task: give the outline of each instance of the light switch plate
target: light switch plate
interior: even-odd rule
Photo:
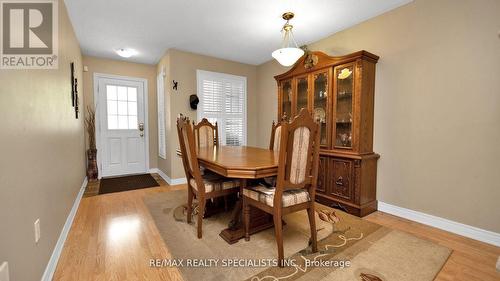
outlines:
[[[39,243],[38,242],[40,238],[40,219],[37,219],[34,224],[35,238],[35,243]]]
[[[0,281],[9,281],[9,277],[8,262],[3,262],[1,266],[0,264]]]

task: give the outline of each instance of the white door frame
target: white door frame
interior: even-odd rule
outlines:
[[[100,110],[98,109],[99,93],[99,84],[98,80],[102,78],[105,79],[115,79],[135,82],[142,83],[144,91],[143,95],[144,99],[144,122],[145,128],[144,132],[145,136],[145,159],[146,169],[143,173],[148,173],[150,168],[149,157],[149,129],[148,114],[149,116],[148,107],[148,96],[149,98],[147,83],[147,79],[134,77],[114,75],[110,74],[100,73],[94,73],[93,76],[94,98],[94,104],[96,124],[96,137],[97,159],[97,163],[99,171],[98,178],[101,179],[102,177],[101,170],[102,172],[102,160],[100,156],[101,142],[101,133]]]

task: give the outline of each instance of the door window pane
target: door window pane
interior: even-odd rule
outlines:
[[[119,86],[117,87],[118,93],[118,100],[125,101],[127,100],[127,87]]]
[[[108,129],[112,130],[121,129],[138,130],[138,115],[137,88],[131,87],[108,85],[106,87],[107,106],[106,104],[107,109]]]
[[[137,121],[137,116],[128,116],[129,119],[127,120],[129,121],[128,125],[128,129],[137,129],[138,124]]]
[[[110,100],[117,100],[117,93],[116,86],[111,85],[107,85],[106,89],[107,93],[107,99]]]
[[[118,129],[128,129],[128,120],[127,116],[118,116]]]
[[[107,103],[108,115],[116,115],[118,114],[117,107],[117,101],[113,100],[108,100]]]
[[[130,102],[129,100],[128,105],[128,115],[137,115],[137,102]]]
[[[128,87],[128,101],[137,101],[137,89],[133,87]]]
[[[127,115],[127,102],[125,101],[118,101],[118,115]]]
[[[108,129],[118,129],[118,116],[114,115],[110,115],[112,116],[108,116]]]

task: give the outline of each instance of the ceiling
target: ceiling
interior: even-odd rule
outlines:
[[[138,51],[138,55],[125,60],[151,64],[156,64],[168,48],[172,48],[245,63],[257,65],[272,59],[271,52],[280,47],[282,38],[280,31],[284,23],[281,17],[282,13],[289,10],[295,13],[295,18],[290,22],[294,27],[295,39],[299,45],[310,43],[412,1],[408,0],[257,0],[86,0],[65,0],[69,15],[84,54],[86,55],[116,59],[122,59],[113,50],[121,48],[132,48]]]

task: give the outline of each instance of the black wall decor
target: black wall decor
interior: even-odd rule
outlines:
[[[173,81],[173,90],[176,90],[177,92],[178,86],[178,81],[173,80],[172,83]]]
[[[199,102],[199,99],[196,94],[195,96],[194,94],[192,95],[190,95],[189,100],[190,105],[191,109],[196,110],[197,108],[197,106]]]
[[[74,90],[75,86],[74,79],[75,79],[74,74],[74,63],[72,62],[70,63],[71,79],[71,98],[73,108],[75,105],[75,94]]]
[[[75,111],[75,118],[78,119],[79,113],[79,108],[78,89],[78,81],[76,77],[75,79],[75,67],[73,62],[70,63],[71,79],[71,94],[72,106],[74,107]]]

